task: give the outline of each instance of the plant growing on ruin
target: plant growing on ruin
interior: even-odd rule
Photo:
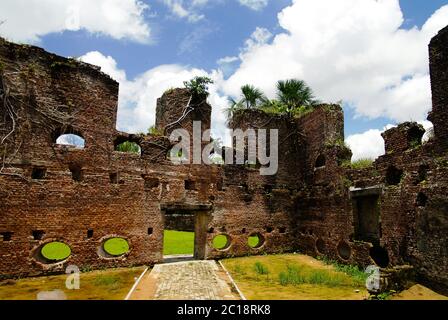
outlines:
[[[202,77],[196,76],[198,77],[195,77],[189,81],[184,81],[184,85],[191,93],[194,97],[203,97],[203,96],[207,97],[209,94],[209,85],[214,83],[213,80],[208,77]]]
[[[263,92],[259,89],[247,84],[241,87],[242,97],[240,103],[245,105],[246,108],[249,109],[257,108],[258,107],[267,100]]]
[[[241,87],[241,96],[239,100],[236,100],[232,98],[229,98],[229,106],[226,110],[228,120],[231,119],[236,111],[247,109],[261,109],[263,105],[269,101],[264,94],[260,89],[256,88],[251,85],[247,84]]]
[[[117,146],[116,151],[123,152],[136,153],[140,153],[141,150],[138,144],[133,142],[127,141]]]
[[[354,169],[363,169],[368,168],[373,166],[373,160],[371,159],[360,159],[351,163],[351,168]]]
[[[150,135],[157,136],[163,136],[163,131],[155,126],[151,126],[148,130],[148,132]]]
[[[288,80],[282,80],[277,83],[277,97],[278,101],[282,104],[285,109],[285,113],[290,116],[293,116],[295,111],[300,108],[304,109],[313,108],[319,103],[315,98],[313,94],[312,90],[304,81],[295,79]]]

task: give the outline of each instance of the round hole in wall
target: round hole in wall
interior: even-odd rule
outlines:
[[[382,268],[386,268],[389,264],[389,258],[387,250],[382,247],[378,246],[373,246],[375,247],[370,248],[369,252],[370,256],[377,266],[381,267]]]
[[[260,234],[258,233],[254,233],[256,234],[251,234],[248,238],[248,245],[252,248],[256,249],[261,247],[264,243],[265,241],[264,237]]]
[[[326,247],[325,242],[320,238],[316,240],[316,246],[317,252],[321,254],[325,253]]]
[[[218,234],[220,235],[216,235],[213,239],[213,247],[218,250],[224,250],[230,247],[231,241],[230,237],[228,235],[224,234]]]
[[[351,255],[351,248],[347,242],[343,241],[342,241],[338,243],[337,250],[338,254],[342,259],[346,260],[350,259]]]
[[[106,253],[112,256],[116,257],[121,256],[129,252],[129,245],[128,241],[122,238],[114,237],[116,238],[111,238],[107,240],[103,243],[103,248]]]
[[[71,251],[70,247],[66,244],[62,242],[56,241],[43,245],[40,251],[40,255],[42,256],[46,263],[54,263],[66,260],[71,254]]]

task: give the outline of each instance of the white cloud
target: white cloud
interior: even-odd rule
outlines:
[[[126,74],[124,70],[118,69],[116,61],[110,56],[105,56],[101,53],[97,51],[93,51],[86,54],[79,58],[81,61],[95,65],[101,67],[101,71],[107,74],[116,81],[121,83],[126,81]]]
[[[41,37],[47,34],[61,32],[69,30],[74,31],[83,29],[90,33],[105,35],[117,39],[127,38],[138,42],[147,43],[150,39],[151,31],[149,25],[145,22],[144,15],[149,6],[139,0],[13,0],[1,0],[0,5],[0,20],[6,20],[0,29],[1,35],[15,41],[33,43],[39,42]]]
[[[212,117],[212,136],[227,139],[225,122],[226,122],[224,110],[227,106],[228,102],[227,97],[222,95],[218,91],[222,84],[223,76],[221,72],[213,71],[209,73],[201,69],[189,68],[178,65],[162,65],[147,71],[133,80],[127,79],[126,73],[118,67],[116,62],[112,57],[103,55],[99,52],[89,52],[80,58],[82,61],[100,66],[102,71],[108,74],[120,83],[118,118],[117,128],[123,131],[136,133],[137,132],[147,132],[147,129],[155,123],[156,101],[168,89],[175,87],[183,87],[183,82],[189,80],[195,76],[206,76],[210,77],[215,81],[214,85],[210,86],[210,95],[208,101],[213,106]]]
[[[270,41],[258,43],[251,37],[240,55],[242,61],[240,67],[224,84],[224,93],[237,97],[241,84],[250,83],[262,89],[272,98],[275,94],[275,84],[279,79],[299,78],[308,82],[320,100],[331,102],[342,100],[354,107],[357,115],[362,115],[373,118],[383,116],[399,121],[424,119],[431,106],[427,46],[432,36],[448,22],[448,6],[443,7],[434,13],[421,29],[415,28],[408,30],[400,29],[403,19],[398,0],[333,0],[294,0],[292,4],[279,13],[278,17],[280,26],[287,31],[277,35]]]
[[[196,12],[196,7],[201,7],[208,3],[208,0],[194,0],[189,2],[182,0],[161,0],[171,11],[173,15],[179,18],[184,18],[193,23],[203,20],[205,16]]]
[[[363,159],[369,159],[374,160],[380,156],[385,154],[385,145],[384,140],[381,135],[385,131],[395,127],[395,125],[390,124],[385,126],[383,130],[373,129],[367,131],[363,133],[351,135],[344,140],[351,149],[353,154],[352,161]],[[426,120],[418,121],[418,123],[422,125],[426,131],[426,132],[422,140],[424,142],[428,140],[428,132],[433,128],[433,124],[429,121]]]
[[[223,58],[222,58],[217,61],[218,64],[224,64],[233,63],[239,60],[239,58],[235,56],[228,56]]]
[[[250,8],[250,9],[255,10],[257,11],[262,9],[268,5],[269,0],[239,0],[240,4]]]
[[[264,28],[257,27],[253,33],[251,34],[250,38],[245,41],[245,47],[243,48],[243,52],[248,52],[256,49],[268,43],[268,42],[273,36],[271,32],[268,29]]]
[[[346,138],[346,142],[352,151],[353,155],[352,157],[352,161],[363,159],[371,159],[373,160],[380,156],[385,154],[385,146],[384,141],[381,135],[382,131],[376,129],[372,129],[360,134],[355,134],[350,136]]]

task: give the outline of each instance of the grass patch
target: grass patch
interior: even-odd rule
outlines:
[[[333,260],[328,259],[324,257],[318,257],[317,259],[321,261],[325,264],[334,267],[334,269],[338,271],[346,274],[352,277],[354,281],[355,281],[359,284],[364,284],[368,278],[369,274],[365,272],[357,266],[353,265],[345,265]]]
[[[0,300],[35,300],[39,292],[45,291],[62,290],[66,295],[68,300],[123,300],[131,288],[135,281],[145,268],[144,267],[133,268],[113,269],[89,272],[80,274],[80,290],[68,290],[65,285],[67,275],[61,275],[46,277],[28,278],[17,280],[8,280],[0,284]]]
[[[185,255],[194,253],[194,232],[183,232],[179,231],[165,230],[164,235],[164,246],[163,255],[176,255],[185,254]]]
[[[257,235],[253,235],[255,236],[250,236],[248,239],[248,243],[250,247],[255,248],[259,245],[260,241],[259,236]]]
[[[269,274],[269,270],[265,265],[260,262],[256,262],[254,265],[255,272],[260,275],[267,275]]]
[[[125,239],[121,238],[112,238],[107,240],[104,244],[104,250],[109,254],[115,256],[120,256],[128,252],[129,250],[129,244]]]
[[[360,159],[351,163],[351,168],[354,169],[363,169],[368,168],[373,166],[373,160],[371,159]]]
[[[244,294],[249,299],[269,300],[273,299],[310,300],[366,299],[368,295],[364,282],[360,280],[360,275],[350,268],[346,269],[347,273],[337,269],[337,267],[304,255],[292,254],[285,254],[281,255],[272,255],[226,259],[222,261],[233,277]]]
[[[52,242],[43,246],[42,250],[41,251],[42,256],[51,261],[60,261],[64,260],[70,256],[71,254],[71,250],[69,246],[64,243],[60,242]]]
[[[213,238],[213,244],[214,248],[219,250],[224,249],[225,249],[228,243],[228,238],[224,235],[218,235]]]

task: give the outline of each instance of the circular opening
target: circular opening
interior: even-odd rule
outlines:
[[[316,242],[316,248],[318,252],[319,253],[323,254],[325,251],[326,247],[325,242],[321,239],[319,238]]]
[[[342,259],[347,260],[351,257],[351,249],[347,242],[343,241],[342,241],[338,244],[337,248],[338,254]]]
[[[258,234],[253,234],[248,237],[248,245],[252,248],[259,248],[264,244],[264,240],[263,236],[257,233]]]
[[[104,251],[108,254],[114,256],[120,256],[125,254],[130,251],[129,250],[129,244],[125,239],[121,238],[111,238],[107,240],[106,240],[103,245]]]
[[[229,236],[224,234],[219,234],[221,235],[218,235],[213,238],[213,247],[218,250],[223,250],[227,249],[230,245],[230,238]]]
[[[54,241],[56,242],[51,242],[44,245],[39,253],[43,256],[42,257],[46,259],[48,263],[60,262],[66,259],[71,255],[71,251],[70,247],[66,244],[61,242],[58,242]]]
[[[382,247],[377,246],[373,246],[375,247],[370,248],[370,253],[369,251],[370,256],[377,266],[381,267],[382,268],[386,268],[389,264],[389,259],[387,250]]]

